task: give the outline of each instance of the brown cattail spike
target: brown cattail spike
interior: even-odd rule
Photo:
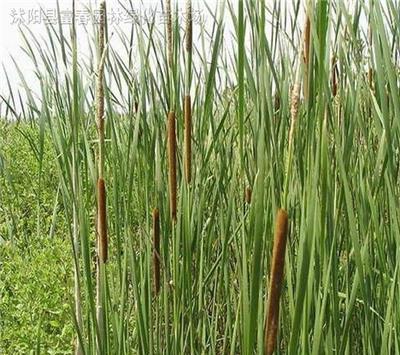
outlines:
[[[106,205],[106,194],[105,183],[104,179],[99,178],[97,183],[98,205],[98,221],[97,225],[98,241],[98,248],[99,262],[106,263],[108,256],[107,226]]]
[[[173,60],[173,42],[172,23],[171,4],[171,0],[166,0],[166,8],[167,24],[166,22],[167,28],[167,40],[168,60],[168,64],[170,68],[172,68]]]
[[[370,62],[368,70],[368,81],[370,89],[373,90],[373,78],[372,59],[372,54],[373,38],[373,34],[371,25],[370,23],[368,30],[368,38],[370,50],[370,54],[371,58],[370,57]]]
[[[293,87],[291,92],[290,101],[290,107],[291,123],[289,133],[289,146],[291,146],[293,142],[294,131],[297,119],[299,109],[300,95],[300,86],[297,82]]]
[[[246,187],[245,194],[245,200],[247,204],[250,204],[251,203],[252,195],[252,189],[250,187]]]
[[[191,52],[192,50],[192,35],[193,31],[192,20],[192,9],[191,0],[187,0],[186,5],[186,50],[187,52]]]
[[[303,55],[304,67],[304,78],[303,93],[305,100],[308,100],[309,92],[309,84],[308,80],[309,76],[310,51],[310,44],[311,26],[310,17],[307,15],[304,31]]]
[[[270,284],[268,298],[268,312],[266,320],[265,339],[265,354],[270,355],[274,352],[276,345],[279,322],[279,305],[280,295],[283,278],[284,264],[288,226],[288,216],[286,211],[282,209],[279,209],[277,215],[275,230],[273,252],[271,268]]]
[[[170,212],[172,221],[176,222],[177,210],[177,185],[176,170],[177,166],[176,159],[176,147],[175,118],[175,114],[172,110],[168,116],[168,151],[169,173],[169,184],[170,206]]]
[[[186,95],[184,101],[184,116],[185,126],[184,133],[185,155],[185,167],[184,165],[185,172],[185,176],[187,184],[190,184],[191,180],[191,155],[192,151],[191,142],[191,132],[192,128],[191,113],[191,99],[190,95]]]
[[[158,294],[160,290],[160,224],[159,211],[156,207],[153,211],[153,255],[154,277],[154,287],[155,295],[159,295]]]
[[[98,127],[98,132],[104,132],[104,88],[103,84],[104,70],[104,61],[103,56],[105,48],[105,43],[104,45],[105,37],[105,29],[106,5],[104,0],[100,4],[100,19],[99,24],[100,22],[98,38],[99,48],[99,57],[97,81],[97,114],[96,114],[98,122],[97,121]]]
[[[280,108],[281,104],[280,94],[277,91],[274,96],[274,109],[276,113]]]
[[[304,39],[303,58],[304,62],[307,66],[309,64],[310,52],[309,54],[310,48],[310,43],[311,27],[311,23],[310,18],[307,14],[304,31]]]
[[[368,83],[371,90],[373,90],[373,70],[371,66],[370,66],[368,70]]]
[[[338,71],[337,67],[336,58],[337,57],[333,56],[332,61],[332,93],[333,97],[336,97],[337,93],[338,83]]]

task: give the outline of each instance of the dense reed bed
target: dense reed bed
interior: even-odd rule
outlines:
[[[37,97],[26,84],[22,88],[28,100],[18,114],[15,91],[3,96],[6,118],[27,122],[50,135],[57,162],[63,214],[70,223],[69,235],[74,263],[74,299],[75,353],[86,354],[272,354],[400,354],[399,254],[400,248],[399,170],[400,64],[400,2],[392,0],[380,1],[294,0],[292,9],[286,1],[245,0],[212,2],[204,10],[205,23],[195,22],[195,4],[187,0],[185,22],[176,3],[168,0],[163,5],[167,13],[166,25],[153,18],[132,23],[129,31],[95,25],[88,31],[89,55],[82,55],[75,28],[47,25],[47,38],[39,39],[27,28],[23,29],[25,54],[32,59],[41,87]],[[127,11],[135,6],[133,1],[122,1]]]

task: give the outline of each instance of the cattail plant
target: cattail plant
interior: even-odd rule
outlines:
[[[284,204],[286,202],[288,191],[289,178],[290,178],[292,162],[294,134],[296,126],[299,108],[300,100],[300,93],[301,87],[299,79],[300,71],[300,67],[299,64],[297,68],[295,82],[291,90],[290,97],[290,124],[288,140],[288,154],[286,164],[286,173],[284,187]]]
[[[249,205],[251,203],[252,195],[252,191],[251,187],[247,186],[249,187],[246,187],[245,192],[245,202]]]
[[[170,212],[171,220],[176,223],[177,209],[177,176],[176,147],[176,129],[175,114],[172,110],[168,115],[167,130],[168,159],[169,185]]]
[[[286,211],[282,209],[279,209],[277,214],[276,221],[274,239],[273,251],[271,267],[271,271],[269,287],[267,312],[265,332],[265,355],[272,355],[276,346],[279,323],[279,304],[282,285],[285,259],[285,255],[288,226],[288,216]]]
[[[188,55],[190,54],[191,56],[192,52],[192,44],[193,30],[192,7],[191,0],[187,0],[186,3],[186,35],[185,48]]]
[[[159,294],[160,288],[160,222],[159,211],[156,207],[153,211],[152,220],[153,218],[153,261],[154,283],[154,292],[156,296]]]
[[[307,10],[307,11],[304,30],[303,41],[303,58],[304,70],[303,89],[304,100],[308,101],[309,93],[309,78],[310,56],[310,42],[311,28],[311,24],[310,17],[308,9]]]
[[[274,96],[274,109],[276,113],[280,108],[281,106],[281,100],[279,92],[276,92]]]
[[[105,182],[103,178],[98,178],[97,185],[98,212],[97,218],[98,218],[97,228],[98,238],[98,254],[99,262],[103,264],[107,262],[108,256],[108,251],[107,228],[107,224],[106,201],[106,195]]]
[[[83,325],[81,297],[80,275],[80,246],[79,223],[79,214],[76,201],[74,201],[72,209],[73,225],[72,232],[74,260],[74,292],[75,314],[78,331],[82,334]],[[78,143],[78,118],[77,105],[73,105],[73,118],[71,122],[73,147],[72,152],[72,192],[75,197],[79,195],[79,190],[80,188],[78,174],[79,176],[78,154],[79,150]],[[73,20],[72,23],[72,66],[73,86],[76,87],[78,80],[76,73],[77,73],[77,40],[75,16],[76,15],[75,6],[75,0],[73,0],[72,5]],[[75,340],[75,355],[79,355],[83,354],[83,347],[78,335]],[[78,99],[77,94],[77,90],[74,90],[74,95],[73,99],[76,103]]]
[[[185,152],[184,163],[185,179],[187,184],[190,184],[191,180],[191,150],[192,152],[191,143],[191,131],[192,127],[191,116],[191,100],[190,95],[186,95],[184,102],[184,125],[185,123],[184,130],[184,138]]]
[[[286,163],[286,173],[284,185],[284,204],[286,202],[288,191],[288,185],[291,172],[293,149],[293,143],[300,102],[300,93],[301,89],[300,74],[300,63],[298,63],[296,70],[294,83],[291,89],[290,98],[290,124],[288,140],[288,155]],[[307,87],[303,92],[305,98],[307,101],[308,96],[308,74],[310,46],[311,26],[310,18],[308,14],[308,8],[307,11],[307,16],[305,22],[303,36],[304,40],[301,48],[299,48],[299,57],[302,50],[303,54],[303,61],[305,70],[304,77],[304,86],[307,86]]]
[[[62,310],[58,321],[76,329],[74,354],[177,353],[246,354],[279,352],[306,354],[341,353],[358,354],[362,348],[371,353],[392,354],[398,347],[400,310],[396,302],[399,280],[398,236],[396,223],[398,198],[396,160],[400,137],[396,124],[398,104],[398,28],[388,21],[398,16],[394,1],[361,0],[355,8],[350,2],[338,0],[316,2],[311,0],[295,1],[299,7],[308,2],[309,24],[297,23],[298,12],[286,11],[284,6],[268,6],[269,1],[220,1],[204,30],[198,33],[200,49],[197,53],[193,36],[193,62],[186,42],[179,53],[179,21],[173,21],[173,69],[168,65],[167,31],[157,31],[157,16],[150,17],[145,27],[133,20],[130,33],[116,31],[125,50],[106,45],[107,33],[81,31],[78,40],[74,28],[71,42],[63,25],[50,27],[44,42],[25,29],[25,54],[40,71],[40,93],[32,93],[30,83],[18,86],[18,92],[0,94],[0,109],[12,110],[14,99],[24,101],[24,87],[32,97],[24,109],[31,133],[25,137],[23,121],[18,136],[29,145],[34,161],[40,156],[39,186],[32,185],[38,210],[28,224],[17,225],[24,240],[42,231],[54,205],[53,225],[62,236],[67,230],[71,234],[74,268],[74,299],[72,319],[67,319],[69,310]],[[278,212],[276,239],[268,271],[268,285],[263,284],[265,257],[265,201],[271,198],[292,217],[288,222],[285,212]],[[0,183],[3,204],[0,216],[0,239],[14,233],[11,219],[19,217],[13,205],[17,189],[4,187],[5,177],[1,168]],[[191,93],[191,142],[200,141],[199,164],[191,157],[191,184],[186,184],[184,130],[185,118],[173,115],[184,111]],[[51,349],[64,354],[70,346],[69,332],[52,341],[46,316],[39,333],[28,328],[32,337],[26,347]],[[157,213],[148,209],[152,199],[162,216],[163,188],[168,190],[166,212],[182,222],[168,230],[174,236],[163,245],[161,220],[157,221]],[[61,196],[41,206],[54,190],[45,181],[48,158],[56,162]],[[373,44],[370,52],[356,44],[366,31],[365,21],[354,21],[345,14],[355,13],[358,19],[370,17]],[[18,343],[11,325],[9,330],[0,333],[0,347],[4,353],[15,353]],[[182,197],[177,210],[177,145],[182,122]],[[86,207],[95,200],[96,265],[91,268],[90,217],[93,211]],[[290,230],[296,231],[296,240],[283,263],[282,245]],[[96,46],[95,80],[95,101],[92,106],[88,101],[92,95],[93,67],[91,47]],[[107,250],[107,223],[113,226],[114,250]],[[233,42],[225,45],[227,21],[234,24]],[[77,47],[88,35],[89,53],[77,55]],[[302,107],[303,85],[309,86],[308,106]],[[95,155],[93,171],[92,131],[97,125]],[[170,173],[168,186],[163,186],[163,163]],[[48,135],[55,154],[47,157],[46,141]],[[336,55],[337,72],[332,74],[332,53]],[[0,135],[1,155],[5,153],[4,134]],[[266,307],[259,305],[267,285]],[[22,82],[27,68],[23,67],[16,82]],[[304,70],[309,70],[309,85],[303,80]],[[369,73],[360,81],[359,72],[370,69]],[[349,164],[362,167],[361,176],[359,169],[345,169]],[[373,265],[384,278],[364,266]],[[297,50],[283,51],[299,41]],[[146,224],[144,210],[153,215]],[[330,101],[338,83],[334,106]],[[365,223],[364,217],[373,215],[372,223]],[[285,314],[277,310],[288,302]],[[193,32],[198,14],[193,11]],[[106,111],[102,96],[109,97]],[[158,112],[165,112],[161,121],[156,118]],[[149,117],[137,118],[136,110]],[[275,195],[284,188],[284,197]],[[194,181],[200,188],[194,194]],[[59,255],[64,261],[71,255]],[[107,120],[110,111],[115,119]]]
[[[333,97],[336,97],[338,89],[338,73],[336,56],[334,55],[332,58],[332,66],[331,81],[332,93]]]
[[[293,143],[294,130],[296,125],[298,115],[300,99],[300,89],[301,87],[299,83],[295,83],[293,86],[291,93],[290,100],[290,110],[291,124],[289,134],[289,146],[291,147]]]
[[[97,340],[98,351],[101,352],[104,345],[102,339],[105,333],[104,301],[105,281],[105,264],[107,260],[108,252],[107,240],[106,201],[106,192],[104,176],[105,144],[104,109],[104,83],[105,44],[104,46],[105,36],[106,8],[105,0],[100,3],[100,17],[98,39],[99,52],[98,57],[98,67],[96,87],[96,115],[98,138],[98,163],[97,200],[97,272],[96,295],[97,321],[99,331],[98,333],[99,337]]]
[[[167,19],[166,23],[167,39],[167,57],[169,68],[172,69],[173,63],[173,39],[172,22],[171,1],[172,0],[166,0],[166,15]]]
[[[368,31],[368,43],[370,51],[370,61],[368,71],[368,83],[371,90],[373,90],[373,76],[372,61],[372,57],[373,35],[372,28],[371,24],[369,24]]]
[[[296,81],[292,88],[290,98],[290,116],[291,120],[290,124],[288,140],[288,155],[286,165],[286,174],[285,179],[284,200],[286,203],[286,199],[288,191],[288,186],[291,169],[292,162],[293,146],[294,135],[297,119],[299,108],[301,84],[300,86],[299,82],[297,78]],[[298,70],[296,77],[298,77]]]
[[[186,68],[185,87],[184,110],[184,142],[185,150],[184,167],[186,183],[190,185],[191,179],[191,158],[192,150],[191,143],[192,117],[191,107],[190,84],[191,73],[192,51],[192,13],[191,0],[187,0],[186,7],[186,40],[185,44],[186,56]]]

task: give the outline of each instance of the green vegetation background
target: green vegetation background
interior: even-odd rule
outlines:
[[[35,143],[40,141],[38,128],[32,128],[27,124],[6,124],[1,121],[0,126],[0,202],[0,354],[28,354],[32,352],[54,354],[71,354],[74,328],[71,319],[71,271],[72,260],[68,229],[59,198],[55,159],[49,139],[45,137],[43,146],[44,158],[41,165],[37,155],[40,149]]]

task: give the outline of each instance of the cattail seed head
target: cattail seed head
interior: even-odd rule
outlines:
[[[371,90],[373,90],[373,74],[372,63],[372,59],[371,57],[368,71],[368,83]],[[371,25],[370,23],[368,30],[368,38],[370,50],[370,56],[372,57],[373,36],[373,34]]]
[[[246,187],[245,192],[245,201],[248,205],[249,204],[251,203],[252,195],[252,191],[251,187],[247,186],[249,187]]]
[[[310,56],[310,43],[311,27],[311,23],[310,18],[307,13],[306,23],[305,21],[305,23],[303,45],[303,51],[304,73],[304,77],[303,92],[305,100],[308,100],[309,92],[309,85],[308,78],[309,74]]]
[[[97,86],[97,111],[96,115],[99,134],[102,134],[104,131],[104,88],[103,84],[104,70],[104,63],[102,57],[104,52],[105,44],[105,33],[106,11],[106,4],[104,0],[100,4],[100,11],[98,39],[99,52],[98,61]]]
[[[97,218],[98,216],[97,226],[97,230],[98,250],[99,262],[106,263],[108,256],[107,226],[106,201],[106,195],[105,182],[103,178],[99,178],[97,184],[98,206],[98,211]]]
[[[184,99],[184,124],[185,122],[184,131],[185,156],[185,164],[184,168],[185,172],[185,176],[187,184],[190,184],[191,180],[191,155],[192,151],[191,142],[192,119],[191,106],[191,99],[190,95],[186,95]]]
[[[167,24],[166,22],[167,28],[167,40],[168,60],[168,64],[170,68],[172,68],[173,60],[173,42],[172,21],[171,2],[170,0],[166,0],[166,8]]]
[[[291,118],[292,120],[296,118],[298,114],[300,98],[300,84],[297,83],[293,85],[293,86],[290,99],[290,108]]]
[[[168,151],[169,173],[169,184],[170,206],[170,212],[172,221],[176,223],[177,209],[177,175],[176,168],[177,170],[176,155],[176,139],[175,118],[175,114],[172,110],[168,116],[168,129],[167,127],[168,135]]]
[[[290,106],[291,124],[289,134],[289,145],[291,146],[293,139],[294,131],[299,109],[300,97],[300,84],[296,83],[295,83],[292,89],[290,100]]]
[[[275,112],[279,110],[281,106],[281,102],[280,95],[277,91],[274,96],[274,108]]]
[[[332,93],[333,97],[336,97],[338,88],[338,71],[337,67],[336,58],[334,55],[332,58],[332,80],[331,78],[332,84]]]
[[[305,22],[303,44],[303,60],[305,65],[308,66],[310,58],[310,41],[311,29],[311,25],[310,16],[309,18],[308,14]]]
[[[368,72],[368,83],[371,90],[373,90],[373,71],[372,67],[369,67]]]
[[[153,256],[154,278],[154,289],[155,295],[158,295],[160,288],[160,224],[159,209],[155,208],[152,215],[153,219]]]
[[[286,211],[282,209],[279,209],[277,215],[276,220],[271,270],[268,299],[268,313],[266,318],[265,339],[265,354],[270,355],[274,352],[276,345],[278,328],[279,326],[279,306],[280,294],[283,280],[283,276],[288,225],[288,216]]]
[[[191,0],[187,0],[186,5],[186,40],[185,45],[186,43],[186,51],[191,53],[192,49],[192,35],[193,31],[192,18],[192,7]]]

